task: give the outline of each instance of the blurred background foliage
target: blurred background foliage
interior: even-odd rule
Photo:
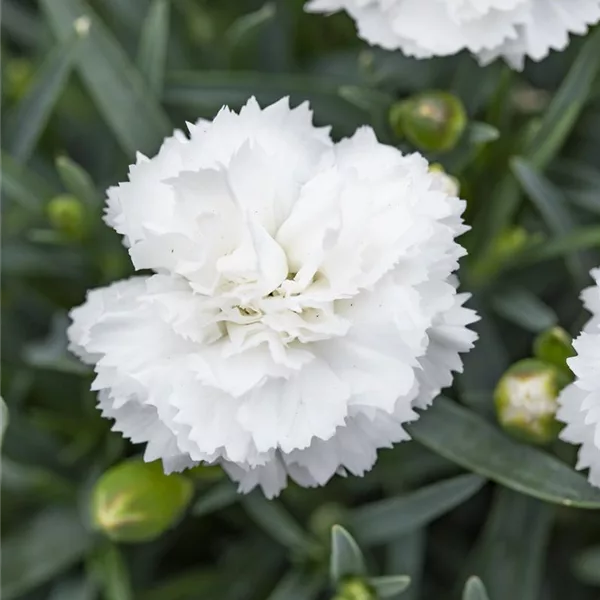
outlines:
[[[367,599],[400,595],[403,599],[530,600],[595,599],[600,591],[600,497],[573,468],[576,450],[553,440],[556,427],[547,416],[530,431],[527,419],[514,423],[502,413],[510,399],[495,391],[498,381],[515,362],[535,356],[549,377],[548,398],[554,401],[556,382],[570,377],[563,360],[570,354],[568,334],[576,335],[586,318],[577,295],[591,281],[587,271],[600,263],[600,29],[574,40],[568,50],[515,74],[498,62],[482,69],[467,55],[419,62],[366,46],[356,38],[352,21],[342,13],[328,18],[304,14],[301,0],[13,0],[1,0],[2,131],[2,393],[10,421],[2,444],[2,600],[268,600]],[[415,441],[381,452],[377,466],[365,478],[337,478],[323,489],[307,490],[291,485],[277,501],[268,502],[257,493],[240,497],[218,468],[206,467],[168,478],[136,458],[141,450],[124,442],[96,412],[90,372],[66,352],[67,309],[82,302],[86,290],[131,274],[131,265],[119,238],[101,222],[104,189],[124,179],[137,150],[151,155],[170,131],[202,116],[211,118],[224,103],[238,109],[252,94],[264,104],[289,95],[293,104],[310,100],[317,124],[332,124],[335,138],[351,134],[361,124],[373,125],[380,139],[407,151],[420,150],[458,180],[472,230],[461,240],[471,253],[463,261],[461,279],[481,317],[480,340],[453,389],[409,429]],[[515,438],[538,443],[551,442],[538,449]]]

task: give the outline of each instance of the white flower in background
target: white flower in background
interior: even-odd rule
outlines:
[[[570,34],[585,35],[589,26],[600,21],[600,0],[310,0],[307,5],[308,11],[329,13],[341,10],[347,11],[356,21],[359,36],[371,44],[390,50],[401,49],[405,54],[419,58],[453,55],[465,49],[476,55],[484,65],[501,56],[514,68],[522,69],[526,55],[539,62],[553,50],[563,50],[568,46]]]
[[[589,480],[594,485],[600,487],[600,269],[595,269],[591,273],[596,282],[595,286],[590,287],[583,292],[582,297],[585,307],[592,315],[581,335],[572,343],[578,355],[567,361],[575,376],[575,382],[566,387],[559,397],[559,408],[556,418],[566,424],[560,435],[563,440],[580,446],[577,469],[589,469]]]
[[[303,486],[324,485],[335,473],[361,475],[375,464],[377,450],[408,438],[402,424],[417,418],[416,408],[425,408],[462,366],[458,353],[470,350],[476,336],[465,327],[476,319],[474,312],[462,306],[467,296],[457,293],[453,274],[464,251],[453,239],[466,230],[461,218],[465,202],[447,194],[443,180],[429,173],[426,160],[378,143],[371,128],[362,128],[351,138],[334,145],[327,130],[313,127],[307,104],[291,110],[286,99],[262,110],[252,98],[238,116],[225,107],[213,121],[190,125],[190,140],[177,131],[151,160],[140,154],[126,182],[108,190],[107,222],[123,235],[135,267],[156,272],[89,292],[86,303],[71,312],[70,349],[96,368],[93,389],[99,391],[99,406],[105,416],[115,420],[115,429],[136,443],[146,443],[145,460],[162,459],[167,473],[203,462],[220,464],[245,492],[259,485],[269,497],[280,493],[289,476]]]

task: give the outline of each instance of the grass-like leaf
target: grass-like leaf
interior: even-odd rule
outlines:
[[[106,542],[99,547],[93,554],[89,562],[89,567],[91,574],[99,584],[103,591],[103,597],[107,600],[133,600],[133,592],[127,567],[122,554],[117,546],[111,543]]]
[[[9,414],[8,409],[4,400],[1,396],[0,399],[0,448],[1,446],[4,435],[6,429],[8,424]]]
[[[565,235],[576,229],[577,225],[567,207],[565,199],[562,194],[555,186],[527,161],[518,157],[511,160],[511,168],[522,188],[540,213],[552,233],[556,235]],[[577,255],[566,257],[567,265],[575,280],[580,286],[584,285],[588,270]]]
[[[7,198],[31,212],[36,213],[42,211],[47,201],[53,196],[56,191],[52,186],[36,173],[12,159],[9,155],[3,152],[1,156],[1,174],[0,181],[3,193]]]
[[[57,509],[51,508],[44,511],[13,529],[8,535],[3,536],[2,544],[1,587],[3,600],[11,600],[21,596],[58,575],[82,559],[91,542],[91,537],[81,523],[77,512],[66,508]]]
[[[573,560],[573,571],[578,580],[588,585],[600,587],[600,546],[592,546],[579,553]]]
[[[205,516],[235,503],[240,498],[235,485],[231,481],[227,480],[216,484],[215,486],[204,492],[192,508],[192,514],[198,517]]]
[[[292,570],[283,577],[269,596],[267,600],[315,600],[318,596],[324,585],[324,578],[319,574],[307,575],[298,570]]]
[[[460,476],[427,486],[416,491],[399,497],[395,497],[364,505],[354,511],[352,518],[352,529],[361,544],[370,545],[390,542],[409,532],[426,524],[459,505],[478,491],[484,483],[484,478],[474,475],[462,475]]]
[[[466,583],[462,596],[462,600],[489,600],[489,598],[485,587],[483,583],[479,577],[475,576],[471,576]]]
[[[545,113],[536,134],[532,138],[525,149],[525,155],[537,168],[543,168],[553,159],[564,143],[571,132],[591,94],[593,84],[600,69],[600,62],[597,58],[600,54],[600,29],[596,29],[586,41],[566,77]]]
[[[546,552],[552,523],[553,506],[505,488],[498,490],[493,506],[482,535],[473,552],[473,571],[477,573],[485,583],[491,600],[500,600],[507,598],[514,600],[535,600],[539,598]]]
[[[274,539],[291,550],[310,554],[315,547],[315,542],[283,507],[275,501],[266,500],[263,495],[257,492],[247,495],[241,502],[246,511],[257,524]]]
[[[407,427],[412,437],[432,450],[468,469],[514,490],[554,504],[592,509],[600,509],[600,490],[593,488],[583,476],[555,458],[537,449],[514,441],[496,427],[474,413],[441,396],[435,401],[433,406],[422,414],[419,420]]]
[[[366,574],[366,569],[364,559],[361,551],[358,545],[352,536],[342,527],[338,525],[334,525],[332,529],[331,536],[330,576],[333,584],[335,584],[346,577],[355,576],[362,576]]]
[[[5,136],[7,149],[18,161],[26,161],[31,155],[39,138],[43,132],[52,111],[66,84],[72,68],[79,44],[81,39],[74,31],[71,37],[51,51],[35,75],[26,95],[7,117]]]
[[[164,138],[172,132],[169,121],[141,76],[111,33],[93,12],[85,0],[41,0],[41,5],[45,12],[52,28],[61,40],[67,39],[72,35],[74,23],[78,18],[85,17],[90,18],[90,28],[88,34],[82,39],[77,57],[77,65],[79,73],[102,115],[125,152],[132,158],[137,151],[148,154],[154,153]]]
[[[401,594],[410,586],[411,579],[407,576],[401,575],[396,576],[385,576],[369,578],[369,584],[375,589],[378,598],[385,599],[390,598],[394,598]]]
[[[164,99],[166,103],[175,107],[186,108],[195,116],[212,116],[224,103],[234,109],[238,109],[245,104],[249,97],[254,95],[263,106],[271,103],[290,95],[292,106],[308,100],[315,113],[316,123],[332,125],[345,134],[351,134],[368,119],[367,113],[340,96],[339,91],[341,87],[351,82],[329,78],[273,73],[243,72],[196,72],[178,71],[168,77],[165,88]]]
[[[154,93],[155,97],[159,98],[162,93],[167,54],[170,22],[170,7],[167,0],[153,0],[143,24],[138,52],[137,63],[150,88]]]
[[[491,301],[492,306],[499,315],[523,329],[534,333],[538,333],[553,326],[558,323],[558,318],[554,310],[539,299],[534,294],[523,288],[509,288],[496,293],[493,297]]]
[[[78,164],[66,156],[61,156],[56,159],[56,167],[63,183],[70,193],[92,209],[98,208],[100,201],[100,196],[89,174]]]

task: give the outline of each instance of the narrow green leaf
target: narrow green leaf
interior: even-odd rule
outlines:
[[[491,600],[537,600],[540,596],[544,573],[545,557],[552,523],[553,507],[541,501],[505,488],[499,488],[490,514],[481,537],[473,552],[473,569],[485,583]]]
[[[495,186],[488,200],[475,219],[470,237],[470,254],[480,262],[486,261],[488,254],[495,244],[499,236],[511,225],[520,205],[521,194],[519,186],[512,174],[507,173]],[[471,270],[477,269],[477,261]]]
[[[0,447],[1,447],[4,434],[8,424],[9,415],[7,406],[3,398],[0,395]]]
[[[100,197],[90,176],[81,166],[66,156],[61,156],[56,159],[56,167],[63,183],[69,192],[90,208],[97,208],[100,203]]]
[[[298,571],[291,571],[283,577],[269,596],[267,600],[315,600],[324,586],[324,578],[319,574],[310,576]]]
[[[167,54],[170,22],[170,13],[168,0],[153,0],[142,27],[138,52],[137,63],[150,88],[158,99],[162,94]]]
[[[199,598],[217,598],[218,594],[214,591],[218,589],[218,572],[212,569],[195,569],[190,571],[186,571],[158,584],[154,584],[151,589],[142,592],[136,595],[136,599],[143,600],[196,600]]]
[[[354,576],[362,576],[366,574],[366,569],[364,559],[361,551],[358,545],[351,535],[342,527],[334,524],[331,534],[330,578],[334,585],[344,578]]]
[[[43,132],[53,109],[67,83],[81,39],[74,31],[71,37],[51,51],[35,75],[26,95],[7,117],[5,136],[6,149],[19,161],[26,161],[31,155],[39,138]]]
[[[514,157],[511,161],[511,169],[523,189],[543,218],[551,232],[558,235],[567,233],[573,229],[575,224],[566,204],[565,200],[560,191],[528,161],[520,157]]]
[[[507,269],[518,267],[527,267],[544,261],[556,259],[584,250],[600,248],[600,227],[596,226],[580,228],[566,235],[554,238],[546,242],[540,243],[530,248],[525,252],[516,256],[514,260],[507,265]]]
[[[553,503],[569,506],[592,509],[600,508],[600,491],[592,487],[583,476],[553,457],[535,448],[521,444],[505,435],[496,427],[474,413],[443,397],[439,397],[431,408],[424,412],[418,421],[407,426],[412,437],[420,443],[463,467],[519,492]]]
[[[48,597],[48,600],[97,600],[97,589],[86,577],[72,577],[62,581],[54,586],[52,591]]]
[[[242,505],[254,521],[267,533],[274,539],[291,550],[309,553],[315,549],[315,542],[280,504],[273,500],[266,500],[260,493],[252,493],[242,499]]]
[[[577,555],[573,562],[573,571],[578,580],[587,585],[600,587],[600,546],[592,546],[584,550]]]
[[[171,127],[167,118],[140,74],[134,67],[126,54],[109,31],[93,12],[85,0],[41,0],[40,4],[46,14],[52,28],[61,40],[68,39],[72,34],[74,21],[82,17],[90,19],[89,32],[81,42],[77,57],[77,66],[82,79],[109,127],[125,152],[132,158],[137,151],[147,154],[155,153],[163,139],[171,133]]]
[[[424,565],[426,541],[426,533],[425,528],[421,528],[408,533],[389,544],[386,549],[386,572],[395,573],[403,573],[411,579],[411,586],[405,591],[403,600],[418,600],[421,596],[420,591],[422,574]]]
[[[15,161],[6,153],[2,151],[1,158],[1,174],[0,181],[3,193],[9,199],[26,209],[33,212],[42,212],[46,203],[54,194],[56,190],[33,171]]]
[[[488,594],[482,581],[476,576],[471,576],[468,580],[465,586],[463,593],[462,600],[489,600]]]
[[[525,155],[537,168],[544,168],[556,155],[568,137],[588,100],[592,92],[592,86],[600,69],[600,62],[597,58],[600,54],[600,29],[596,29],[588,38],[580,51],[567,76],[556,93],[544,116],[537,132],[526,147]]]
[[[110,15],[112,19],[117,23],[133,32],[137,31],[147,12],[150,0],[102,0],[103,7]]]
[[[1,568],[2,600],[10,600],[21,596],[61,573],[74,564],[80,561],[90,545],[91,537],[80,522],[77,511],[65,508],[50,508],[38,514],[30,520],[20,524],[7,535],[3,535],[2,544],[2,561]]]
[[[206,491],[202,493],[199,499],[194,505],[192,509],[192,514],[197,517],[205,516],[235,503],[239,499],[239,495],[234,484],[230,481],[222,481]]]
[[[409,587],[411,582],[410,577],[402,575],[398,575],[394,576],[382,576],[369,578],[369,584],[375,589],[378,598],[384,599],[389,598],[395,598],[403,592]]]
[[[492,299],[492,305],[496,312],[501,316],[525,330],[536,333],[546,330],[557,324],[558,318],[554,310],[539,299],[535,295],[524,288],[507,288],[495,294]]]
[[[89,563],[89,567],[92,576],[98,583],[102,589],[103,593],[103,600],[133,600],[133,594],[128,572],[124,559],[118,547],[111,543],[105,543],[93,553]]]
[[[265,25],[272,21],[276,14],[276,5],[272,2],[267,2],[259,9],[254,12],[243,15],[233,22],[225,34],[225,41],[231,52],[236,52],[246,47],[259,36]]]
[[[567,207],[566,200],[558,189],[524,159],[516,157],[511,160],[511,169],[525,192],[534,204],[546,223],[550,231],[555,235],[564,235],[576,229],[576,225]],[[577,256],[568,256],[566,259],[567,265],[576,282],[581,286],[585,283],[588,270]]]
[[[51,43],[51,38],[50,33],[44,26],[43,22],[34,11],[25,6],[22,0],[3,0],[2,5],[2,12],[0,24],[9,37],[25,46],[29,46],[34,48],[43,47]]]
[[[486,123],[480,122],[471,122],[468,127],[467,132],[469,143],[475,145],[481,145],[490,143],[500,138],[500,131],[495,127]]]
[[[286,74],[249,72],[238,71],[234,72],[191,72],[181,71],[168,75],[164,97],[166,103],[175,107],[193,110],[193,115],[211,116],[224,105],[236,110],[246,103],[249,97],[254,95],[263,106],[277,101],[289,95],[293,106],[309,100],[318,124],[336,126],[341,133],[351,134],[365,122],[366,113],[339,95],[340,88],[349,82],[328,78]]]
[[[390,498],[361,506],[354,511],[352,519],[352,529],[360,543],[366,546],[389,542],[432,521],[460,504],[476,493],[484,483],[484,478],[470,474],[460,476],[427,486],[403,496]]]

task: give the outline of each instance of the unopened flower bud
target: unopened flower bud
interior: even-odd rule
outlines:
[[[430,165],[429,171],[434,176],[438,183],[445,193],[451,196],[458,196],[460,193],[460,183],[458,179],[446,173],[442,165],[435,163]]]
[[[191,500],[193,488],[192,483],[180,474],[165,475],[160,462],[146,463],[141,460],[131,460],[119,464],[105,472],[95,485],[92,502],[92,514],[94,525],[112,540],[122,542],[140,542],[153,540],[176,523]]]
[[[555,419],[558,393],[570,382],[564,372],[552,365],[533,358],[517,362],[502,376],[496,388],[494,397],[498,421],[506,431],[517,438],[530,443],[543,445],[549,443],[555,439],[561,427]]]
[[[85,230],[85,211],[83,205],[74,195],[64,194],[55,197],[51,199],[47,207],[48,219],[54,228],[72,239],[79,239],[83,237]]]
[[[350,578],[339,583],[337,592],[333,599],[334,600],[377,600],[377,596],[375,591],[365,580],[358,578]]]
[[[438,92],[426,92],[397,103],[391,107],[389,118],[392,129],[399,136],[404,136],[419,149],[430,151],[448,151],[455,147],[463,134],[467,124],[467,117],[465,109],[460,99],[450,93],[437,91]]]
[[[575,355],[575,351],[572,344],[572,339],[568,333],[562,328],[557,326],[543,332],[537,336],[534,342],[534,354],[538,359],[564,370],[567,375],[572,379],[572,374],[567,364],[567,359]]]

